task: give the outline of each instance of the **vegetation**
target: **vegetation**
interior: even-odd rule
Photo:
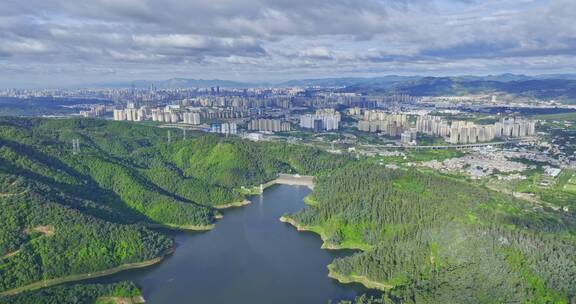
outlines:
[[[575,187],[576,183],[575,170],[563,169],[558,177],[552,177],[545,173],[543,169],[539,168],[528,172],[527,179],[519,181],[509,182],[508,186],[512,188],[515,192],[528,193],[533,195],[537,198],[544,202],[549,203],[559,208],[564,208],[565,206],[568,210],[573,212],[576,207],[576,194]],[[505,185],[498,185],[504,187]]]
[[[382,298],[359,297],[354,303],[486,303],[567,303],[576,297],[576,243],[573,214],[545,207],[536,208],[530,203],[457,179],[411,168],[392,170],[376,164],[373,159],[354,161],[346,155],[332,155],[311,147],[281,143],[255,143],[238,139],[192,133],[187,140],[178,139],[178,130],[172,130],[172,143],[167,143],[167,130],[143,125],[83,119],[0,118],[0,249],[0,293],[42,281],[109,269],[161,257],[174,246],[168,237],[149,228],[157,225],[181,228],[210,228],[218,214],[216,207],[244,200],[247,190],[273,179],[282,171],[316,176],[315,190],[307,200],[308,208],[283,219],[294,224],[319,233],[329,248],[360,248],[362,252],[335,260],[330,266],[330,275],[344,282],[355,281],[385,291]],[[79,285],[71,287],[57,287],[1,298],[0,303],[107,303],[114,297],[135,296],[133,285]],[[452,157],[460,151],[411,151],[400,163]],[[566,193],[573,191],[574,178],[572,172],[560,182]],[[81,140],[81,152],[73,155],[70,143],[75,137]]]
[[[0,219],[4,225],[0,231],[0,291],[6,291],[40,281],[63,277],[71,274],[88,273],[154,258],[160,256],[172,246],[172,241],[164,235],[149,230],[139,225],[127,225],[110,222],[81,212],[70,206],[80,205],[79,199],[57,191],[37,182],[13,175],[0,174],[0,189],[9,189],[0,200]]]
[[[556,211],[535,209],[528,203],[466,182],[413,169],[390,170],[365,163],[353,163],[318,178],[310,200],[315,203],[289,217],[297,226],[313,227],[312,231],[321,231],[325,242],[332,248],[346,247],[363,248],[363,252],[335,260],[330,266],[331,276],[343,282],[354,281],[385,290],[387,299],[409,303],[508,303],[512,302],[551,303],[566,303],[576,295],[576,246],[573,220]],[[382,300],[370,300],[364,297],[356,303],[389,303]]]
[[[298,172],[304,174],[320,174],[348,162],[347,157],[330,155],[314,148],[276,143],[251,143],[238,139],[227,139],[216,136],[195,134],[188,140],[177,140],[177,130],[170,130],[176,139],[167,144],[166,131],[152,126],[83,119],[0,118],[0,221],[4,224],[0,230],[0,293],[24,288],[37,282],[103,271],[160,257],[174,246],[169,238],[146,227],[164,226],[186,229],[210,229],[218,213],[214,207],[244,201],[241,186],[253,187],[273,179],[281,172]],[[72,154],[72,141],[75,137],[81,141],[80,153]]]
[[[116,302],[107,302],[107,299],[116,298],[128,299],[141,297],[140,292],[134,284],[129,282],[121,282],[113,284],[80,284],[69,286],[60,286],[22,294],[16,296],[0,298],[0,304],[60,304],[65,303],[86,304],[99,303],[97,304],[110,303],[118,303]]]
[[[397,151],[401,153],[395,156],[374,156],[374,159],[379,161],[383,163],[398,164],[404,164],[411,163],[424,162],[434,160],[442,161],[446,159],[454,158],[463,156],[465,153],[460,150],[452,149],[441,149],[437,150],[429,149],[410,149],[412,150]]]

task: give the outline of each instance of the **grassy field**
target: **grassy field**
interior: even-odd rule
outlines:
[[[447,159],[463,156],[466,153],[460,150],[450,149],[435,150],[427,149],[420,150],[408,150],[402,151],[405,156],[378,156],[374,159],[382,160],[386,163],[392,163],[399,164],[411,162],[423,162],[432,160],[436,160],[441,161]]]
[[[409,151],[407,154],[409,161],[425,161],[436,160],[440,161],[451,158],[463,156],[464,152],[457,150],[452,149],[434,150],[428,150],[424,149],[419,151]]]
[[[571,171],[569,172],[568,172],[564,175],[566,180],[564,185],[563,186],[563,190],[570,193],[576,194],[576,173],[575,171]]]
[[[529,117],[533,119],[546,120],[559,120],[576,121],[576,112],[569,112],[567,113],[550,114],[542,115],[537,115],[531,116]]]
[[[509,192],[525,193],[534,194],[537,199],[543,202],[551,204],[558,207],[568,206],[572,208],[576,207],[576,171],[563,169],[561,174],[555,178],[547,177],[542,169],[535,169],[522,173],[528,177],[524,180],[516,181],[504,181],[498,180],[491,183],[491,187]],[[551,183],[547,186],[541,183],[546,180]]]

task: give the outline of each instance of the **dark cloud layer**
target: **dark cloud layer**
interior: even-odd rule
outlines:
[[[335,77],[344,75],[401,74],[495,73],[502,72],[568,72],[576,63],[576,1],[567,0],[337,0],[77,0],[4,0],[0,9],[0,86],[43,84],[54,85],[122,79],[180,77],[250,79],[264,80],[301,77]]]

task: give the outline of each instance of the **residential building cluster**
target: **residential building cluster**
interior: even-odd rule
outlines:
[[[380,132],[388,136],[393,137],[399,136],[409,129],[409,123],[406,114],[392,114],[379,110],[369,110],[364,112],[363,119],[358,122],[358,128],[360,131],[373,132]],[[404,136],[412,136],[411,133]]]
[[[231,108],[235,110],[244,110],[256,108],[264,108],[268,107],[283,108],[290,108],[292,98],[282,95],[277,95],[267,94],[261,97],[235,96],[205,96],[194,98],[189,98],[182,100],[182,104],[200,107],[224,107]]]
[[[447,138],[450,143],[455,144],[471,144],[481,142],[487,142],[492,141],[496,138],[509,138],[533,136],[536,132],[536,128],[535,121],[510,118],[502,120],[493,124],[481,125],[468,121],[453,121],[449,123],[446,119],[438,116],[431,116],[425,115],[417,117],[416,126],[416,130],[420,133]]]
[[[341,114],[334,109],[319,109],[313,114],[305,114],[300,116],[300,127],[308,129],[312,129],[317,132],[324,130],[328,131],[337,130],[339,129],[339,124],[341,120]]]
[[[289,122],[283,121],[279,119],[253,119],[248,124],[248,130],[253,131],[276,132],[287,132],[291,130],[291,125]]]
[[[132,103],[129,103],[127,107],[122,109],[113,109],[113,119],[117,121],[138,121],[151,120],[157,122],[177,123],[182,122],[187,124],[198,125],[201,123],[201,112],[195,111],[182,110],[179,106],[170,106],[155,108],[151,109],[145,106],[138,108]]]
[[[201,116],[199,112],[186,112],[182,114],[183,118],[183,122],[186,124],[199,125],[201,122]]]
[[[224,123],[217,123],[211,124],[210,128],[210,132],[214,133],[235,135],[238,134],[238,128],[236,123],[230,122],[231,123],[226,122]]]
[[[444,137],[448,137],[450,135],[451,129],[450,125],[448,121],[442,117],[438,116],[432,116],[424,115],[422,116],[418,116],[416,122],[416,128],[417,132],[434,136]]]
[[[177,112],[168,108],[157,108],[151,110],[151,120],[157,122],[161,122],[176,123],[180,121],[180,113]]]
[[[499,122],[496,122],[494,125],[496,129],[496,137],[519,137],[532,136],[536,134],[536,122],[531,120],[526,120],[520,119],[511,118],[507,119],[503,119]]]
[[[113,112],[113,116],[114,120],[121,121],[142,121],[147,119],[147,109],[143,107],[143,108],[138,109],[134,108],[118,109],[114,109]]]
[[[417,137],[417,133],[416,130],[412,129],[411,130],[403,132],[401,135],[401,144],[405,145],[412,144],[416,144]]]
[[[248,111],[240,111],[223,109],[220,109],[216,110],[205,110],[200,112],[201,118],[206,120],[217,119],[233,119],[242,118],[250,115]]]
[[[107,106],[102,104],[98,104],[98,105],[91,106],[90,110],[88,110],[80,111],[80,115],[83,117],[88,118],[95,118],[103,115],[108,112],[108,110]]]

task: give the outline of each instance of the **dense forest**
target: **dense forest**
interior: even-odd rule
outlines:
[[[116,267],[124,264],[139,262],[160,256],[172,246],[171,240],[162,234],[157,233],[138,225],[125,225],[107,221],[81,212],[73,207],[86,203],[46,186],[22,177],[0,174],[0,185],[3,193],[0,202],[0,220],[3,224],[0,230],[0,290],[4,291],[40,281],[58,278],[77,273],[88,273]]]
[[[178,138],[178,130],[166,130],[151,126],[86,119],[0,118],[0,220],[3,224],[0,230],[0,293],[42,281],[63,278],[70,275],[96,272],[152,259],[166,254],[174,244],[165,234],[151,230],[158,226],[186,229],[209,229],[214,223],[219,211],[213,207],[245,200],[241,187],[253,187],[273,179],[281,172],[294,172],[319,175],[349,162],[346,156],[333,156],[313,148],[279,143],[254,143],[235,138],[226,138],[198,133],[188,134],[188,139]],[[73,153],[72,139],[80,139],[80,153]],[[168,143],[167,134],[172,132],[172,140]]]
[[[452,178],[410,169],[389,170],[381,166],[358,162],[333,171],[331,174],[318,177],[314,191],[308,199],[309,205],[306,209],[290,216],[297,225],[321,233],[329,247],[352,247],[364,250],[349,257],[337,259],[329,266],[332,276],[342,281],[356,281],[385,291],[384,299],[359,298],[355,303],[386,303],[390,301],[408,303],[567,303],[576,296],[576,241],[574,237],[574,220],[558,211],[537,208],[525,202]]]
[[[138,299],[140,296],[140,290],[131,282],[120,282],[112,284],[77,284],[69,286],[59,286],[21,294],[7,298],[0,298],[0,304],[73,304],[94,303],[98,304],[133,303],[120,300],[133,299]]]

